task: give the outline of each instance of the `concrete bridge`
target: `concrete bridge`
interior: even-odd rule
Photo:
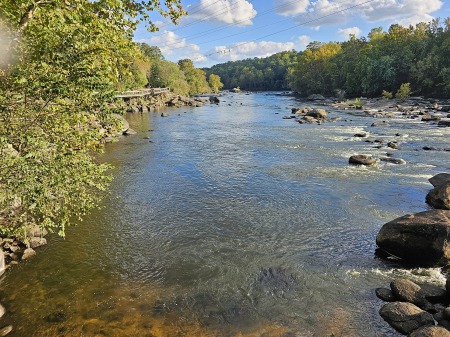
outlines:
[[[119,94],[115,95],[115,98],[120,98],[126,101],[131,99],[152,96],[163,93],[170,92],[170,87],[165,87],[167,88],[148,88],[130,91],[123,92]]]

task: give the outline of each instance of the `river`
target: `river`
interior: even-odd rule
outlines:
[[[68,229],[66,239],[51,236],[49,245],[39,249],[36,257],[9,270],[2,276],[0,297],[8,312],[0,323],[15,326],[10,336],[144,336],[265,336],[398,336],[377,314],[383,303],[374,295],[374,288],[387,286],[394,277],[405,274],[442,283],[443,279],[438,270],[406,270],[394,261],[381,260],[374,255],[376,234],[384,223],[404,214],[428,210],[424,200],[431,186],[427,181],[432,175],[449,170],[449,152],[423,151],[422,146],[450,147],[449,128],[442,128],[407,119],[392,119],[389,127],[370,127],[374,119],[343,110],[330,115],[343,117],[339,122],[320,125],[300,125],[294,121],[281,119],[294,107],[312,105],[275,93],[225,94],[220,104],[194,108],[167,109],[169,117],[161,117],[159,112],[127,115],[130,124],[138,133],[107,146],[100,160],[113,164],[115,179],[101,209],[87,215],[82,224]],[[362,153],[380,156],[388,152],[406,161],[405,166],[382,163],[370,168],[347,165],[349,156]],[[370,138],[399,139],[399,149],[376,148],[353,134],[364,131],[370,132]]]

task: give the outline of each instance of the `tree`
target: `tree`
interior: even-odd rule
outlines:
[[[91,154],[91,150],[101,150],[100,142],[105,128],[114,129],[115,124],[110,117],[112,97],[119,83],[132,75],[130,70],[138,50],[130,38],[139,18],[146,21],[150,29],[154,28],[148,18],[147,10],[157,10],[174,21],[183,13],[178,0],[165,0],[167,10],[162,10],[156,2],[150,1],[28,0],[3,0],[0,4],[0,25],[9,38],[6,45],[9,55],[13,54],[0,70],[0,191],[0,231],[5,234],[15,235],[23,239],[27,239],[27,226],[34,223],[64,236],[66,226],[80,218],[98,204],[98,198],[106,188],[110,177],[105,173],[109,166],[96,163]]]
[[[180,68],[184,73],[187,81],[190,87],[189,94],[192,95],[200,93],[205,93],[210,91],[208,83],[206,79],[206,74],[203,70],[195,68],[192,60],[188,59],[184,59],[177,61]]]
[[[219,76],[215,74],[210,74],[208,79],[209,85],[212,91],[216,93],[220,91],[223,87],[223,83],[221,81],[220,76]]]

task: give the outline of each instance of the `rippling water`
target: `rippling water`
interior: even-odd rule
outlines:
[[[183,108],[169,110],[169,117],[161,118],[158,113],[128,115],[129,123],[138,133],[109,146],[100,159],[115,165],[111,196],[104,203],[104,208],[91,214],[82,224],[68,230],[66,241],[52,236],[49,246],[40,248],[36,257],[8,271],[1,279],[1,300],[8,312],[1,323],[14,325],[12,336],[381,336],[397,336],[377,314],[382,304],[374,295],[374,288],[387,285],[391,279],[404,273],[442,283],[442,277],[437,270],[408,271],[374,256],[376,235],[382,224],[404,214],[426,210],[424,198],[431,186],[426,180],[434,174],[448,170],[449,152],[423,152],[422,146],[450,147],[449,128],[439,128],[411,120],[393,119],[390,127],[370,127],[374,119],[337,111],[330,116],[341,116],[343,121],[321,125],[300,125],[292,120],[280,119],[295,106],[308,106],[289,97],[272,94],[230,94],[223,97],[219,106],[211,105],[193,109]],[[406,165],[379,164],[372,168],[348,166],[349,155],[362,153],[380,156],[388,152],[407,161]],[[352,135],[362,131],[370,132],[370,137],[400,141],[399,150],[376,147]]]

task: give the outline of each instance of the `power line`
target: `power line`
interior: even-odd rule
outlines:
[[[204,7],[205,8],[209,7],[219,2],[221,2],[224,0],[217,0],[212,3]],[[188,15],[191,15],[199,12],[203,9],[201,9],[191,12],[188,9]],[[169,26],[173,23],[170,22],[165,24],[157,28],[160,29]],[[201,7],[201,1],[200,2],[198,5],[195,5],[192,7],[196,9]]]
[[[215,15],[200,19],[189,22],[174,29],[171,31],[177,31],[181,29],[207,21],[210,19],[218,16],[225,13],[240,4],[237,2],[230,7],[215,14]],[[216,0],[216,1],[210,4],[205,6],[201,9],[190,13],[188,11],[188,16],[202,11],[206,8],[207,8],[219,2],[227,1],[225,0]],[[158,28],[162,28],[170,25],[170,23],[163,25]],[[196,6],[200,8],[200,4]]]
[[[226,54],[231,52],[233,48],[234,48],[249,44],[266,38],[280,33],[285,32],[298,27],[317,21],[331,16],[336,14],[341,13],[354,8],[376,1],[377,0],[370,0],[348,7],[341,10],[335,11],[317,18],[309,20],[288,28],[266,35],[250,41],[239,43],[232,47],[219,51],[208,54],[202,56],[207,57],[217,54]],[[197,60],[201,60],[198,57]]]
[[[238,25],[254,17],[247,17],[243,19],[233,23],[229,23],[225,25],[208,31],[209,32],[205,32],[189,35],[175,40],[179,42],[173,42],[160,47],[162,48],[166,48],[171,46],[175,46],[177,43],[181,42],[185,39],[192,38],[196,38],[209,35],[216,32],[223,30],[231,26]],[[269,14],[274,11],[272,9],[261,12],[255,16],[260,17]],[[270,24],[265,27],[281,23],[282,22],[289,21],[292,19],[290,18],[282,20]],[[281,7],[285,7],[299,0],[292,0],[280,6]],[[217,39],[209,41],[200,43],[197,44],[199,45],[219,40],[221,39]],[[261,28],[254,28],[246,31],[246,33],[250,31],[258,30]],[[239,33],[231,35],[228,35],[227,38],[241,34]],[[173,48],[176,49],[178,48]]]

